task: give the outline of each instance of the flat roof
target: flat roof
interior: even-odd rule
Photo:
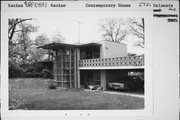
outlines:
[[[53,49],[51,50],[60,48],[65,47],[88,47],[97,46],[101,46],[101,44],[97,43],[90,42],[92,43],[80,44],[74,44],[60,43],[52,43],[37,47],[38,48],[49,49]]]

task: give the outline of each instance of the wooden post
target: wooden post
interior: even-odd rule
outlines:
[[[55,58],[54,62],[53,66],[54,64],[53,70],[54,68],[54,81],[58,82],[57,81],[57,68],[58,70],[57,65],[57,51],[55,51]]]
[[[101,87],[103,87],[103,90],[106,90],[106,86],[107,88],[106,84],[107,80],[106,82],[106,71],[104,70],[102,70],[100,74],[101,74],[100,78],[101,76],[100,80],[101,79],[100,83],[101,81]]]
[[[77,88],[77,83],[76,85],[77,77],[77,67],[76,66],[77,56],[76,52],[77,54],[77,49],[75,47],[74,54],[74,88]]]
[[[79,90],[80,86],[80,70],[78,69],[79,67],[80,54],[80,50],[81,49],[77,48],[77,66],[76,64],[77,68],[77,87]]]
[[[70,60],[68,61],[70,61],[69,66],[69,79],[70,81],[69,80],[70,86],[70,88],[72,88],[72,84],[71,75],[71,61],[72,63],[71,58],[71,48],[68,50],[70,50],[69,57]]]
[[[61,57],[62,55],[61,62],[61,69],[62,67],[61,71],[62,69],[61,73],[62,71],[61,75],[62,81],[61,79],[62,87],[63,89],[64,79],[64,74],[63,76],[64,68],[64,60],[63,62],[64,56],[64,52],[63,54],[64,50],[63,48],[62,50],[62,54]]]

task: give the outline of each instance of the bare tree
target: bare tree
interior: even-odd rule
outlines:
[[[138,37],[138,41],[133,43],[136,46],[140,46],[138,47],[144,48],[145,41],[144,34],[144,28],[145,30],[144,22],[144,18],[139,18],[141,19],[135,18],[126,18],[128,19],[120,18],[119,19],[113,18],[107,18],[105,19],[101,19],[100,28],[101,33],[102,31],[102,35],[105,40],[108,40],[114,42],[120,42],[125,41],[127,36],[130,35],[134,35]]]
[[[124,40],[125,40],[127,33],[127,31],[123,28],[124,24],[124,20],[122,19],[115,19],[111,18],[108,18],[104,19],[99,20],[101,21],[100,26],[100,30],[102,33],[102,35],[106,41],[107,40],[114,42],[119,42],[119,43],[123,41]]]
[[[139,39],[140,40],[135,43],[136,46],[141,46],[139,47],[144,48],[145,40],[144,33],[145,27],[144,22],[144,18],[142,18],[139,20],[138,20],[134,18],[130,18],[132,19],[128,19],[127,22],[129,26],[129,33],[134,35],[138,37]]]

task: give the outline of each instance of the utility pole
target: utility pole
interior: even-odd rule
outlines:
[[[80,44],[80,25],[83,24],[81,21],[75,20],[78,24],[78,41]]]

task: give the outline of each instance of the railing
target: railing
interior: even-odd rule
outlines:
[[[112,58],[94,59],[88,59],[80,60],[79,63],[79,67],[96,67],[111,66],[144,66],[144,56],[142,55],[140,56],[134,56],[122,57]]]

